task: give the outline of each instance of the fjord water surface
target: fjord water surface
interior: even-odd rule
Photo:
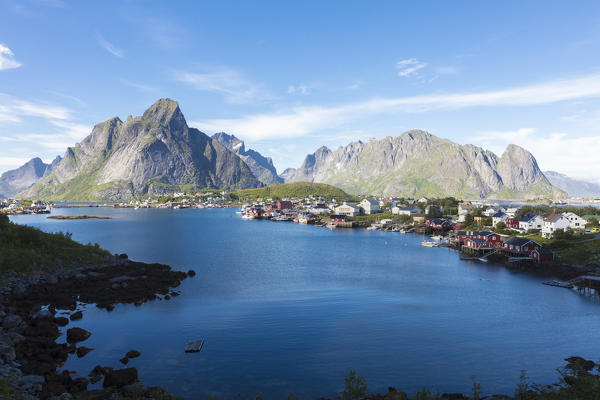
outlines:
[[[538,383],[554,382],[563,358],[576,354],[596,360],[600,358],[600,345],[596,333],[600,325],[600,304],[573,291],[541,285],[542,278],[509,271],[502,266],[464,262],[453,249],[421,247],[418,235],[359,230],[334,230],[291,223],[243,220],[231,209],[182,210],[86,208],[53,210],[54,215],[107,215],[111,220],[52,220],[43,215],[10,217],[15,222],[35,226],[49,232],[68,231],[80,242],[95,242],[114,253],[127,253],[131,259],[169,264],[176,269],[194,269],[198,274],[180,285],[181,296],[168,301],[151,301],[140,307],[119,304],[111,313],[88,304],[82,320],[72,324],[93,332],[84,345],[96,349],[80,360],[73,354],[64,367],[85,376],[97,365],[119,367],[119,359],[132,348],[142,353],[127,365],[137,367],[144,384],[164,386],[174,393],[190,399],[203,399],[212,393],[228,399],[240,394],[251,398],[261,391],[267,399],[286,398],[291,392],[300,398],[331,396],[343,389],[343,377],[352,369],[365,377],[370,391],[386,391],[389,385],[411,393],[425,386],[445,392],[469,392],[474,374],[486,393],[513,393],[522,368]],[[183,353],[187,340],[205,339],[204,349],[198,354]]]

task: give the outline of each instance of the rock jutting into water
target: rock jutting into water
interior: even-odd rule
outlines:
[[[82,377],[72,377],[69,371],[57,372],[58,368],[67,361],[69,354],[76,353],[78,357],[83,357],[94,349],[83,346],[76,347],[78,343],[86,340],[93,334],[79,327],[71,327],[66,331],[67,343],[57,343],[56,339],[61,335],[59,327],[72,324],[83,316],[81,310],[77,310],[79,303],[94,303],[99,308],[110,310],[118,303],[143,303],[169,293],[188,275],[184,272],[174,271],[167,265],[134,262],[123,258],[117,265],[102,267],[89,267],[72,270],[62,270],[52,276],[39,276],[12,280],[0,288],[0,377],[5,379],[20,392],[24,399],[51,398],[67,393],[80,396],[85,392],[98,398],[111,398],[113,393],[122,394],[123,388],[138,381],[138,373],[136,367],[117,370],[110,367],[97,367],[88,375],[90,379]],[[87,391],[88,384],[97,382],[103,378],[103,390]],[[74,310],[70,319],[57,315],[57,310]],[[134,358],[140,355],[138,351],[130,350],[125,357]],[[156,389],[144,389],[149,392]]]

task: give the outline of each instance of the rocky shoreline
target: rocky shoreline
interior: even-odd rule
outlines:
[[[84,267],[76,269],[61,269],[54,273],[6,279],[0,287],[0,379],[6,380],[17,391],[15,398],[30,399],[111,399],[115,393],[122,395],[132,391],[141,394],[141,398],[154,398],[153,393],[171,398],[163,389],[146,387],[138,381],[137,368],[115,369],[109,366],[96,366],[86,377],[77,375],[71,371],[57,372],[72,353],[82,357],[94,350],[79,344],[93,334],[77,327],[77,321],[83,317],[81,304],[94,304],[99,308],[111,311],[118,303],[130,303],[139,306],[150,300],[168,300],[180,294],[175,290],[183,280],[195,275],[194,271],[174,271],[168,266],[160,264],[148,264],[131,261],[124,255],[120,255],[112,265]],[[88,385],[103,380],[102,389],[88,391]],[[139,356],[139,352],[131,349],[122,360]],[[56,339],[63,335],[62,328],[66,329],[66,343],[57,343]]]

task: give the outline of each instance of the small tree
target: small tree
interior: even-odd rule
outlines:
[[[506,223],[502,221],[496,224],[496,228],[499,230],[503,230],[506,229]]]
[[[345,388],[342,394],[342,400],[358,400],[362,398],[366,395],[367,391],[367,386],[364,377],[360,375],[358,377],[355,371],[351,370],[348,375],[344,378],[345,384]]]

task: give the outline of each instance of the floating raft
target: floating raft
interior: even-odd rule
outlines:
[[[188,342],[185,348],[185,352],[188,353],[195,353],[200,352],[203,346],[204,341],[202,340],[198,340],[196,341],[192,341]]]

